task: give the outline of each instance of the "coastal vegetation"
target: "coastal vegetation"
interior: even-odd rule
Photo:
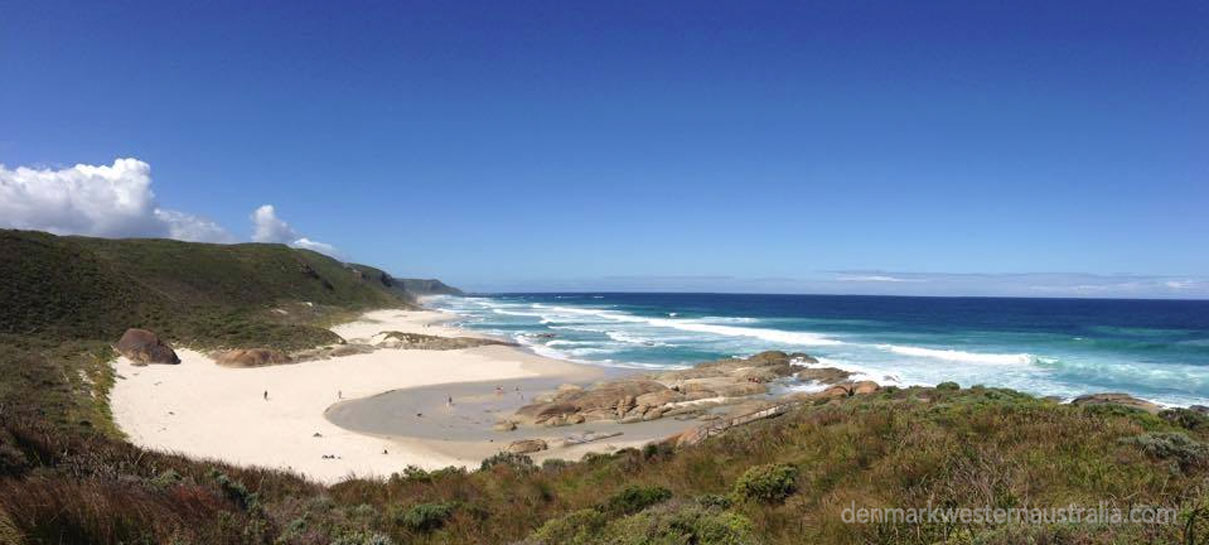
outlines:
[[[174,345],[213,349],[267,348],[294,351],[334,342],[323,325],[369,308],[415,304],[389,274],[366,266],[351,267],[317,253],[275,245],[208,245],[156,240],[115,241],[0,230],[0,465],[0,543],[361,544],[447,543],[610,544],[969,543],[1203,543],[1209,536],[1209,418],[1194,410],[1130,406],[1127,399],[1104,398],[1098,403],[1066,404],[1004,389],[946,383],[937,387],[883,388],[806,397],[777,414],[683,446],[669,440],[587,457],[577,462],[551,460],[538,465],[523,454],[503,453],[485,460],[477,470],[403,467],[386,479],[354,479],[324,486],[293,473],[235,466],[142,449],[126,441],[109,416],[107,394],[114,381],[112,344],[130,327],[146,328]],[[844,509],[881,507],[1002,508],[1096,507],[1105,503],[1124,510],[1144,506],[1175,509],[1175,524],[1046,522],[993,525],[946,520],[846,523]],[[733,370],[716,362],[677,376],[717,390]],[[564,393],[579,413],[592,411],[591,392]],[[676,403],[681,394],[651,387],[651,392]]]
[[[234,467],[146,451],[104,434],[62,434],[43,423],[5,417],[0,463],[0,526],[24,543],[77,542],[106,543],[528,543],[982,543],[1126,543],[1183,542],[1188,534],[1204,539],[1209,433],[1179,409],[1156,414],[1110,405],[1074,406],[993,388],[934,389],[916,387],[806,404],[777,418],[740,427],[696,445],[678,449],[666,444],[588,456],[582,462],[535,465],[522,455],[504,455],[475,471],[451,468],[431,472],[405,467],[388,479],[347,481],[325,487],[288,473]],[[1124,509],[1140,506],[1169,507],[1181,513],[1177,524],[963,524],[951,521],[845,524],[844,508],[905,506],[1026,508],[1077,505],[1094,508],[1103,501]]]

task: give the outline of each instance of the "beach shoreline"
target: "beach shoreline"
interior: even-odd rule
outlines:
[[[606,375],[602,368],[542,357],[520,347],[495,345],[455,350],[408,350],[386,349],[324,360],[251,368],[230,368],[217,365],[207,354],[185,348],[177,349],[181,364],[137,366],[122,357],[112,363],[118,376],[109,397],[114,421],[132,443],[146,448],[234,464],[293,471],[319,482],[332,483],[351,477],[386,477],[411,465],[430,470],[451,465],[473,467],[486,456],[507,446],[484,439],[476,448],[436,438],[377,435],[344,429],[324,417],[329,408],[340,403],[415,388],[436,388],[446,384],[451,392],[461,384],[479,384],[491,391],[490,383],[521,379],[539,379],[548,383],[589,383]],[[331,328],[347,340],[365,340],[385,330],[444,336],[479,336],[447,324],[458,316],[433,310],[387,310],[367,312],[356,320]],[[440,410],[429,410],[430,423],[442,418]]]

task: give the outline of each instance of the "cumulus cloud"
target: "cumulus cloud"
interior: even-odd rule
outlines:
[[[198,242],[234,243],[239,240],[222,226],[208,219],[185,212],[161,207],[153,191],[150,164],[133,158],[118,158],[110,165],[93,165],[79,164],[64,169],[18,167],[11,169],[0,164],[0,227],[46,231],[58,234],[71,234],[115,238],[138,237],[170,238]],[[303,236],[278,217],[273,205],[263,205],[252,213],[254,227],[253,240],[260,242],[278,242],[339,257],[336,247]]]
[[[336,248],[329,244],[312,240],[301,235],[286,222],[278,217],[274,205],[267,204],[261,206],[254,211],[251,216],[254,227],[253,240],[257,242],[272,243],[283,243],[294,247],[312,250],[332,256],[339,256]]]
[[[60,169],[18,167],[12,170],[0,164],[0,227],[49,231],[58,234],[75,234],[106,237],[167,237],[190,241],[213,242],[234,242],[236,238],[216,223],[192,214],[160,207],[151,188],[150,165],[135,158],[116,159],[112,165],[78,165]]]

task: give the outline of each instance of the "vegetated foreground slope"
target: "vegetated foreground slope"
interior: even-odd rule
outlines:
[[[1139,410],[1109,405],[1074,406],[991,388],[916,388],[808,403],[776,419],[738,428],[694,446],[678,449],[663,444],[593,456],[576,463],[549,462],[538,468],[522,455],[501,455],[484,461],[479,471],[402,469],[388,480],[350,480],[327,488],[286,473],[234,467],[145,451],[107,437],[56,434],[10,419],[0,433],[0,543],[8,531],[13,543],[397,544],[408,543],[646,544],[949,543],[1020,544],[1203,543],[1209,528],[1203,516],[1207,498],[1209,418],[1186,408],[1152,415]],[[1145,505],[1175,508],[1179,514],[1176,523],[1150,524],[1135,522],[997,524],[936,520],[881,520],[863,524],[845,522],[848,507],[1019,508],[1081,506],[1095,509],[1102,501],[1123,509]]]

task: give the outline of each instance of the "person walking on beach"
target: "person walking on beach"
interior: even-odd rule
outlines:
[[[268,393],[266,389],[263,394],[263,398],[266,402],[268,399]]]
[[[453,400],[451,396],[447,396],[447,407],[453,408]]]

